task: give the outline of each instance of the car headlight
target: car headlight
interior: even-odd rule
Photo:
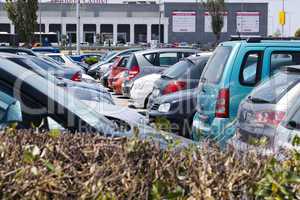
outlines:
[[[158,111],[164,113],[169,112],[171,105],[170,103],[166,103],[162,104],[159,106]]]

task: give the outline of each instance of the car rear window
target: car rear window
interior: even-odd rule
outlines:
[[[218,47],[217,47],[212,56],[208,62],[205,68],[205,70],[203,74],[203,79],[209,83],[218,83],[222,76],[224,69],[225,66],[232,50],[233,49],[231,47],[221,46]]]
[[[171,67],[166,70],[163,74],[165,77],[172,78],[177,78],[184,74],[190,67],[194,65],[195,64],[191,61],[187,60],[184,60],[180,61]]]
[[[293,74],[285,72],[279,72],[276,74],[270,79],[264,82],[254,89],[250,96],[251,96],[251,99],[255,99],[261,101],[259,102],[272,103],[277,103],[290,89],[292,87],[297,83],[300,79],[298,74]]]

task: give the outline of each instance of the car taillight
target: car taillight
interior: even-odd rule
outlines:
[[[181,81],[172,81],[174,82],[170,82],[164,89],[162,93],[164,94],[162,95],[164,95],[176,92],[182,90],[184,90],[185,89],[187,84],[185,83],[187,82]]]
[[[216,104],[216,108],[215,115],[217,118],[228,118],[229,116],[229,89],[221,89],[219,92]]]
[[[77,81],[78,82],[82,81],[82,76],[81,72],[77,72],[72,76],[71,80],[73,81]]]
[[[128,71],[129,77],[130,80],[137,76],[139,74],[140,70],[139,66],[132,66],[134,67],[130,67],[132,68]]]
[[[268,124],[276,126],[278,126],[281,121],[282,121],[285,116],[285,112],[277,111],[262,111],[260,112],[256,112],[255,115],[255,120],[257,123]]]

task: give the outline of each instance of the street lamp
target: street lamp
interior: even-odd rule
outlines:
[[[163,12],[164,14],[164,2],[163,2],[160,0],[159,1],[159,22],[158,33],[159,31],[158,36],[158,43],[160,47],[161,45],[161,41],[162,43],[161,38],[161,31],[162,33],[161,28],[161,16]]]
[[[79,56],[80,52],[80,0],[77,0],[76,9],[77,24],[76,29],[77,30],[76,37],[77,35],[76,40],[77,40],[76,43],[76,51]]]
[[[39,35],[40,45],[42,45],[42,38],[41,31],[42,27],[41,20],[41,0],[39,2],[39,7],[38,5],[39,11]]]

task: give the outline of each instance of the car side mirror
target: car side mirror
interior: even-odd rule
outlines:
[[[6,124],[18,122],[22,122],[22,115],[20,102],[16,100],[16,101],[9,105],[6,110],[5,113],[4,117],[1,121]]]

